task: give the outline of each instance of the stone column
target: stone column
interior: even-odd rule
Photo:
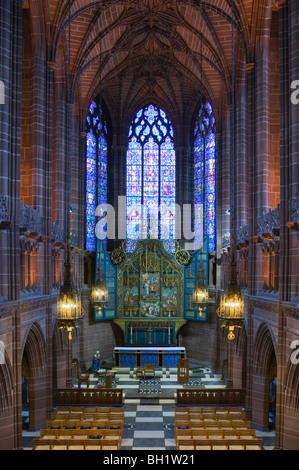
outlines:
[[[216,212],[216,289],[221,289],[221,261],[222,239],[222,214],[223,208],[221,204],[222,198],[222,194],[224,183],[222,172],[222,133],[218,132],[215,136],[216,154]]]
[[[247,317],[247,364],[246,413],[249,420],[252,415],[252,368],[253,346],[253,321],[252,317],[254,309],[250,299],[255,293],[255,281],[256,269],[255,262],[255,214],[255,160],[256,156],[255,139],[255,63],[251,62],[246,65],[247,78],[248,120],[247,149],[249,164],[249,236],[248,259],[248,296],[249,294],[247,309],[248,310]]]
[[[280,96],[280,164],[281,168],[280,175],[281,184],[280,207],[280,244],[279,267],[279,295],[280,301],[287,301],[289,297],[289,278],[288,274],[289,246],[289,237],[287,225],[288,213],[290,178],[290,120],[290,93],[289,58],[290,27],[289,20],[289,2],[284,0],[279,0],[277,3],[279,7],[279,66]],[[283,384],[285,369],[285,359],[286,343],[285,322],[286,322],[284,310],[280,304],[278,316],[278,337],[277,360],[277,390],[276,413],[276,440],[275,445],[276,449],[283,449],[284,410],[284,388]]]
[[[112,250],[122,244],[124,240],[119,237],[126,237],[126,211],[125,207],[119,207],[119,196],[126,196],[126,165],[127,143],[127,137],[122,139],[122,145],[114,145],[112,151],[113,154],[112,159],[112,164],[109,171],[110,175],[109,180],[111,183],[108,189],[108,203],[114,207],[115,213],[115,240],[108,240],[108,251]]]
[[[175,214],[180,217],[176,218],[180,223],[177,234],[179,238],[178,240],[182,248],[192,249],[194,241],[192,234],[194,231],[193,215],[194,207],[194,164],[193,157],[194,155],[190,148],[186,145],[175,146],[176,156],[176,198],[177,210],[180,210],[180,214]],[[183,214],[190,214],[189,219],[184,220]],[[184,211],[184,205],[188,205],[188,211],[186,206]]]
[[[239,83],[237,98],[236,121],[235,167],[235,229],[237,230],[239,227],[248,223],[248,184],[249,175],[248,170],[249,162],[247,144],[248,131],[247,126],[247,100],[246,79],[241,76]]]
[[[256,164],[255,179],[256,184],[255,191],[255,216],[260,216],[269,211],[270,178],[270,163],[269,159],[270,153],[270,118],[271,114],[270,109],[271,105],[270,96],[271,79],[270,72],[270,35],[268,30],[264,35],[258,38],[258,43],[256,47],[256,65],[255,69],[256,73],[256,88],[256,99],[255,103],[256,109],[256,157],[255,166]]]

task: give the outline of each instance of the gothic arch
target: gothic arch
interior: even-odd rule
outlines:
[[[13,405],[13,390],[12,369],[11,364],[7,353],[5,352],[4,359],[5,357],[5,364],[0,365],[0,415],[8,409]]]
[[[276,343],[274,338],[273,333],[266,323],[262,323],[258,329],[256,335],[254,342],[253,348],[254,354],[253,358],[256,371],[259,375],[266,376],[273,360],[273,355],[276,360]]]
[[[288,405],[298,410],[299,408],[299,364],[293,364],[291,358],[289,356],[283,380],[283,385],[284,385],[286,405]]]
[[[34,323],[34,324],[30,326],[25,335],[23,342],[23,348],[22,354],[26,370],[26,372],[31,378],[38,377],[45,372],[45,366],[47,361],[46,352],[46,344],[45,340],[44,335],[38,323]]]

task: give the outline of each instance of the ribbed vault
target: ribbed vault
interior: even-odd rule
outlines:
[[[147,102],[155,100],[169,115],[173,123],[183,123],[194,109],[194,97],[203,92],[212,103],[216,116],[220,114],[223,104],[228,101],[231,90],[232,53],[231,0],[77,0],[71,0],[71,67],[73,99],[79,101],[83,117],[91,99],[101,91],[110,111],[119,122],[129,124],[137,110]],[[236,74],[243,74],[246,63],[250,62],[257,37],[267,25],[267,19],[275,5],[274,0],[234,0]],[[66,77],[68,52],[69,0],[48,0],[43,13],[49,53],[48,60],[55,63],[58,68],[64,67],[63,73]],[[29,0],[30,9],[39,0]]]

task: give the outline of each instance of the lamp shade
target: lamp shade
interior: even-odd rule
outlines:
[[[199,308],[201,311],[210,301],[210,297],[208,289],[203,283],[196,283],[196,284],[193,291],[192,304],[193,302],[194,307]]]
[[[57,314],[56,321],[58,328],[63,329],[64,327],[67,331],[69,340],[73,339],[72,338],[72,331],[78,327],[78,323],[80,319],[84,316],[84,311],[82,307],[81,298],[80,294],[75,287],[72,281],[71,269],[70,254],[70,247],[68,241],[67,248],[66,259],[65,263],[64,282],[57,299]]]
[[[203,308],[207,306],[208,305],[210,301],[210,297],[208,288],[205,283],[204,269],[203,267],[202,258],[201,258],[199,267],[198,272],[197,280],[193,290],[192,302],[194,306],[195,307],[199,309],[201,315],[201,313]]]
[[[109,294],[107,286],[105,282],[103,281],[99,281],[94,284],[94,285],[92,289],[91,296],[91,300],[94,305],[94,306],[102,308],[100,307],[104,306],[108,304],[109,299]]]
[[[243,294],[237,280],[237,272],[235,254],[234,236],[232,237],[231,244],[231,257],[229,269],[230,271],[229,282],[227,287],[220,295],[220,302],[217,311],[217,316],[224,321],[222,327],[227,327],[229,331],[228,338],[230,340],[234,340],[235,336],[234,332],[235,328],[243,328],[246,312],[245,303]]]
[[[60,329],[65,328],[67,331],[69,340],[73,339],[72,338],[72,331],[78,327],[78,321],[84,316],[84,312],[82,308],[81,301],[81,297],[75,289],[70,289],[62,288],[60,293],[58,297],[57,306],[57,324]]]
[[[102,260],[103,248],[102,241],[99,241],[99,248],[97,254],[97,264],[96,279],[91,291],[90,300],[94,307],[100,310],[109,303],[109,292],[108,287],[106,283],[102,265]]]

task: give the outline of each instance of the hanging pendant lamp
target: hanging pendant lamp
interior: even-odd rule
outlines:
[[[229,281],[226,289],[220,294],[220,303],[217,312],[218,316],[223,322],[221,326],[228,330],[228,339],[231,341],[235,339],[235,335],[234,330],[237,328],[243,328],[246,312],[244,298],[237,280],[237,269],[235,251],[235,240],[233,236],[231,238],[231,247],[229,271]]]
[[[208,288],[206,285],[205,280],[204,269],[202,260],[201,256],[198,272],[197,279],[193,292],[192,302],[195,308],[198,308],[200,313],[200,317],[202,317],[202,311],[210,302],[210,297]]]
[[[57,302],[57,317],[56,322],[59,329],[66,329],[68,333],[68,339],[72,340],[72,331],[78,327],[79,320],[84,316],[84,311],[81,304],[81,295],[75,287],[72,280],[71,265],[71,252],[70,243],[68,237],[66,252],[66,258],[64,266],[65,269],[64,274],[64,279]]]
[[[234,332],[236,328],[243,328],[246,312],[243,294],[238,283],[236,256],[235,246],[236,246],[234,230],[234,208],[235,204],[234,187],[235,175],[234,166],[235,152],[234,139],[235,117],[235,78],[234,35],[234,1],[232,0],[232,132],[231,130],[232,140],[231,169],[231,209],[230,213],[231,217],[231,232],[230,253],[229,276],[228,284],[226,288],[220,295],[220,303],[217,312],[218,316],[222,321],[222,327],[227,329],[228,333],[227,337],[232,342],[235,338],[235,334]]]
[[[99,244],[99,249],[97,255],[97,270],[95,283],[92,288],[91,295],[91,301],[94,307],[99,309],[99,312],[101,312],[103,307],[107,305],[109,301],[109,293],[108,288],[106,283],[103,269],[102,264],[102,255],[103,251],[102,246],[102,242],[100,239]]]
[[[74,285],[72,277],[71,255],[70,238],[70,211],[68,208],[67,213],[67,228],[66,230],[67,236],[66,255],[64,267],[64,273],[63,284],[60,290],[57,301],[57,310],[56,323],[59,329],[66,329],[68,335],[68,339],[72,340],[72,333],[74,329],[78,328],[80,319],[84,316],[84,311],[81,302],[81,295]],[[70,59],[71,37],[71,2],[69,1],[69,43],[68,66],[68,91],[67,136],[67,180],[68,202],[70,204],[70,160],[71,156],[70,147],[70,105],[71,101],[70,82]]]

